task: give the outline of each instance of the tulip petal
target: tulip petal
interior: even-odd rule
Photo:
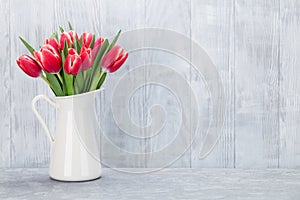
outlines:
[[[51,45],[54,49],[58,51],[59,46],[58,41],[54,38],[49,38],[51,39],[46,39],[45,43]]]
[[[71,55],[77,55],[77,53],[75,49],[71,48],[68,49],[68,54]]]
[[[92,64],[92,52],[90,48],[88,48],[82,47],[80,54],[80,55],[82,62],[82,70],[84,70],[84,71],[90,68],[91,68]]]
[[[114,63],[113,66],[112,66],[107,70],[111,73],[112,73],[119,69],[121,67],[128,57],[128,53],[126,53]]]
[[[63,32],[60,37],[60,49],[63,50],[64,48],[64,42],[67,41],[68,47],[72,47],[72,41],[71,37],[69,33]]]
[[[20,68],[28,75],[35,78],[35,77],[39,77],[41,73],[41,66],[32,58],[27,55],[23,55],[17,60],[16,61],[17,63]]]
[[[81,37],[83,41],[83,44],[86,48],[90,47],[91,41],[92,43],[93,35],[94,34],[90,33],[84,32]]]
[[[54,54],[50,50],[46,49],[43,49],[42,52],[41,62],[43,65],[43,69],[49,73],[56,73],[60,71],[61,67],[61,63],[58,56]]]
[[[124,51],[120,46],[116,46],[114,47],[103,57],[102,64],[103,68],[108,69],[112,66],[115,61],[117,61],[117,60]]]
[[[64,69],[67,74],[76,75],[77,75],[80,69],[82,63],[81,59],[79,55],[68,55],[65,62],[64,67]]]

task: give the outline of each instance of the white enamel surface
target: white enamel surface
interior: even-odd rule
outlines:
[[[100,155],[98,147],[96,134],[97,132],[97,122],[94,107],[95,94],[100,90],[84,94],[67,97],[59,97],[55,98],[55,106],[57,107],[56,132],[51,143],[51,151],[49,173],[50,177],[54,179],[66,181],[81,181],[95,179],[101,176],[101,172]],[[37,112],[34,106],[33,106],[33,110],[41,123],[45,128],[47,134],[51,141],[52,136]],[[33,105],[34,105],[36,101],[42,98],[50,102],[52,102],[46,97],[40,95],[33,99]]]

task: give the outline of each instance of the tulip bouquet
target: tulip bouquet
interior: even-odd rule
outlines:
[[[28,75],[32,77],[41,77],[50,87],[56,96],[67,96],[92,91],[100,88],[106,77],[107,73],[112,73],[119,69],[127,59],[128,55],[121,46],[115,45],[121,31],[119,31],[110,44],[108,40],[101,37],[97,38],[94,34],[84,32],[79,38],[78,34],[73,30],[72,26],[69,22],[69,31],[67,32],[60,26],[61,35],[56,32],[52,34],[50,38],[46,39],[45,44],[41,46],[38,52],[22,38],[20,36],[20,39],[27,49],[29,50],[33,57],[27,55],[23,55],[16,61],[19,67]]]

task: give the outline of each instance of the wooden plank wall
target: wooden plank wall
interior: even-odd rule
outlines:
[[[160,104],[164,107],[166,124],[159,139],[150,141],[146,139],[136,140],[126,134],[117,127],[110,109],[112,92],[119,79],[138,65],[157,63],[168,65],[183,76],[191,86],[199,100],[198,106],[201,116],[196,139],[190,149],[170,166],[175,167],[196,167],[279,168],[300,168],[300,82],[297,78],[300,74],[299,66],[300,44],[300,3],[296,0],[174,0],[114,0],[61,1],[55,0],[44,1],[30,0],[26,1],[16,0],[9,1],[1,0],[0,7],[0,39],[1,43],[0,56],[0,167],[48,167],[49,155],[49,143],[41,127],[31,111],[31,100],[34,96],[42,93],[51,96],[51,92],[41,80],[34,80],[28,77],[16,66],[15,59],[27,51],[18,40],[18,36],[24,36],[33,46],[38,47],[46,37],[61,25],[66,27],[68,19],[72,22],[75,28],[79,33],[87,30],[106,37],[112,37],[119,28],[125,31],[152,27],[171,30],[184,35],[200,45],[207,53],[216,66],[223,84],[226,101],[225,121],[219,141],[210,155],[203,160],[198,160],[199,150],[211,117],[210,96],[205,87],[204,79],[196,73],[190,65],[179,60],[172,55],[157,51],[149,50],[132,53],[123,69],[109,77],[104,87],[106,91],[97,97],[96,109],[104,135],[100,137],[101,159],[107,167],[160,167],[164,160],[177,156],[171,153],[161,153],[159,158],[145,153],[154,152],[173,139],[180,122],[180,106],[172,94],[161,86],[149,84],[137,90],[129,103],[129,111],[132,122],[141,126],[147,126],[151,121],[150,112],[152,104]],[[55,130],[55,110],[45,102],[39,102],[38,107],[51,131]],[[133,84],[141,79],[146,83],[153,74],[150,68],[145,67],[142,77],[128,76],[129,84]],[[153,133],[142,131],[131,135],[145,137]],[[182,139],[183,144],[191,142],[190,134]],[[129,154],[139,153],[139,157],[127,157],[123,150]],[[188,129],[193,126],[191,122],[184,125]],[[118,147],[113,149],[109,142],[113,143]],[[167,78],[177,77],[167,73]],[[187,98],[191,98],[191,94],[187,92]],[[190,110],[197,106],[190,105]]]
[[[9,7],[10,5],[8,1],[6,1],[0,4],[1,11],[0,18],[0,26],[2,27],[0,30],[0,38],[2,46],[0,50],[1,55],[0,62],[1,67],[0,70],[0,81],[1,79],[0,86],[1,95],[0,106],[0,116],[1,118],[0,123],[0,127],[1,132],[0,137],[0,167],[10,167],[11,145],[11,133],[10,106],[11,98],[10,100],[11,93],[10,86],[10,67],[11,63],[10,58],[10,32],[9,25],[10,11]]]
[[[275,0],[261,1],[242,1],[240,0],[235,3],[235,37],[234,41],[235,63],[235,129],[236,167],[245,167],[253,165],[259,167],[278,167],[279,162],[279,135],[278,112],[278,103],[279,99],[278,94],[278,70],[279,50],[278,46],[279,34],[279,1]]]

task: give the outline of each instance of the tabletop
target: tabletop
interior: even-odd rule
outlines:
[[[287,199],[300,199],[300,170],[286,169],[187,169],[169,168],[148,173],[143,173],[144,169],[103,169],[103,174],[101,178],[94,181],[86,182],[74,182],[76,183],[54,181],[49,178],[47,168],[32,168],[26,169],[16,168],[14,169],[0,169],[0,199],[29,199],[33,200],[38,199],[116,199],[120,200],[127,199],[194,199],[269,199],[273,200],[278,199],[282,200]]]

